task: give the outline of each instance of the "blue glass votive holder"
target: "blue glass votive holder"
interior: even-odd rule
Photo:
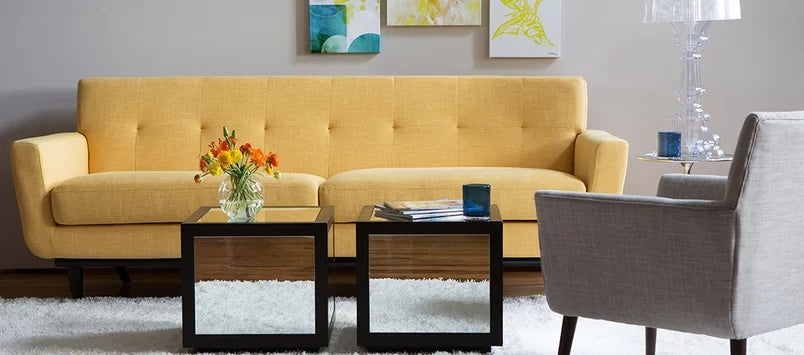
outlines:
[[[667,132],[659,132],[657,137],[658,141],[657,154],[660,157],[680,157],[681,139],[681,132],[665,131]]]
[[[490,218],[490,184],[463,184],[463,215],[468,219],[473,219],[486,220]]]

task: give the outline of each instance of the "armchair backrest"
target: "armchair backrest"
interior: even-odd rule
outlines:
[[[804,110],[795,112],[753,113],[746,118],[739,137],[729,175],[726,196],[726,202],[731,206],[750,213],[742,218],[750,218],[755,222],[761,222],[769,218],[776,219],[782,215],[801,216],[804,203]],[[804,217],[798,219],[804,228]]]
[[[726,202],[736,209],[738,215],[734,245],[735,251],[734,261],[735,271],[732,311],[735,333],[744,335],[755,334],[804,322],[804,308],[800,307],[801,298],[804,294],[804,111],[795,112],[755,113],[748,116],[741,131],[728,179]]]

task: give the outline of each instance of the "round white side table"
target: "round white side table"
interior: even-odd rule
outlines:
[[[643,161],[665,163],[679,163],[682,167],[682,172],[685,174],[690,174],[694,163],[703,162],[724,162],[733,160],[733,154],[724,154],[724,156],[719,158],[707,158],[693,159],[678,157],[660,157],[655,153],[649,153],[637,155],[637,159]]]

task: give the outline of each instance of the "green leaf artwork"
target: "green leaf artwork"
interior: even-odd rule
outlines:
[[[556,45],[548,38],[538,12],[539,7],[543,0],[535,0],[532,6],[529,3],[530,0],[497,0],[504,5],[514,11],[505,15],[506,21],[499,26],[492,37],[492,39],[505,35],[524,36],[528,38],[538,45],[556,47]]]
[[[334,0],[332,4],[339,5],[345,5],[347,9],[347,23],[353,21],[356,13],[355,8],[355,3],[351,0]],[[365,11],[367,8],[367,0],[359,0],[360,4],[359,7],[359,11]]]

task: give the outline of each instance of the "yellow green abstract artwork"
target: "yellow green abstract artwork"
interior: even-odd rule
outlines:
[[[387,0],[387,24],[390,26],[480,26],[482,15],[482,0]]]
[[[561,0],[490,0],[490,57],[560,57]]]

